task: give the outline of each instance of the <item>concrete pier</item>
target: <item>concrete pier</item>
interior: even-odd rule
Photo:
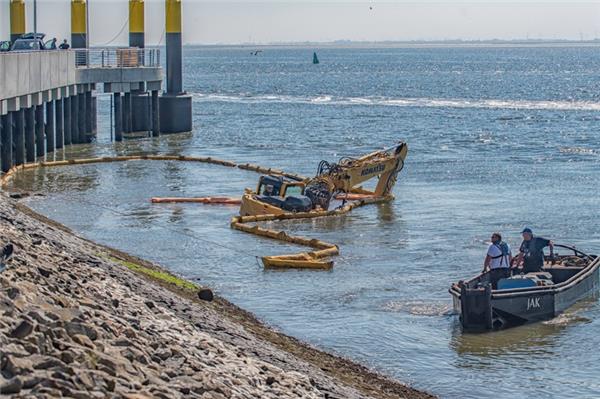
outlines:
[[[96,99],[94,92],[102,91],[118,97],[115,112],[116,140],[123,140],[124,119],[131,119],[131,107],[127,117],[123,117],[122,93],[128,93],[127,97],[132,98],[131,92],[137,90],[143,93],[147,106],[144,113],[148,132],[153,129],[153,135],[159,135],[159,92],[162,86],[162,71],[159,50],[119,49],[86,50],[12,52],[0,53],[0,113],[2,124],[0,135],[0,146],[6,144],[0,151],[0,169],[44,159],[46,154],[68,145],[93,141],[96,129]],[[82,65],[77,60],[85,60]],[[128,128],[132,129],[131,121]]]
[[[183,90],[182,75],[182,40],[181,31],[182,27],[181,18],[181,0],[165,0],[166,8],[166,54],[167,64],[166,68],[167,76],[167,92],[160,98],[160,120],[161,126],[160,131],[163,133],[172,133],[187,132],[192,130],[192,101],[191,96],[187,95]]]

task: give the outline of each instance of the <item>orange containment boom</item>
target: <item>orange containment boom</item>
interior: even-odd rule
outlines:
[[[212,204],[216,204],[237,205],[241,204],[241,198],[231,197],[170,197],[153,197],[151,200],[152,203],[193,203]]]

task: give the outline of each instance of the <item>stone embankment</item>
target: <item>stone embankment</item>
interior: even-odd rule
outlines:
[[[220,298],[209,301],[199,299],[197,288],[170,275],[156,266],[78,237],[64,227],[44,218],[0,193],[0,243],[14,243],[15,253],[6,270],[0,273],[0,394],[17,397],[136,398],[395,398],[403,397],[430,398],[427,394],[415,390],[340,357],[325,353],[270,329],[249,314]],[[202,299],[211,299],[210,291],[203,291]]]

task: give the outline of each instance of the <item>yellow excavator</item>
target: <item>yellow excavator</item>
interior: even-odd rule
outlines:
[[[358,200],[366,198],[383,198],[392,197],[391,192],[396,182],[398,173],[402,170],[408,149],[406,142],[401,142],[393,146],[356,158],[346,157],[333,164],[322,160],[319,165],[316,176],[311,179],[302,180],[278,175],[264,175],[260,177],[256,191],[247,189],[243,196],[240,211],[240,216],[268,215],[280,215],[288,213],[320,212],[329,210],[332,199],[345,200]],[[372,192],[364,189],[358,185],[374,178],[379,178],[375,188]]]

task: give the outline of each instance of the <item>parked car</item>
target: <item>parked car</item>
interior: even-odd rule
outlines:
[[[46,42],[46,44],[43,40],[46,34],[42,33],[27,33],[16,39],[14,43],[12,44],[11,51],[30,51],[45,50],[49,48],[45,45],[50,43],[50,41]]]
[[[0,52],[6,52],[10,51],[12,43],[10,42],[12,41],[0,41]]]

